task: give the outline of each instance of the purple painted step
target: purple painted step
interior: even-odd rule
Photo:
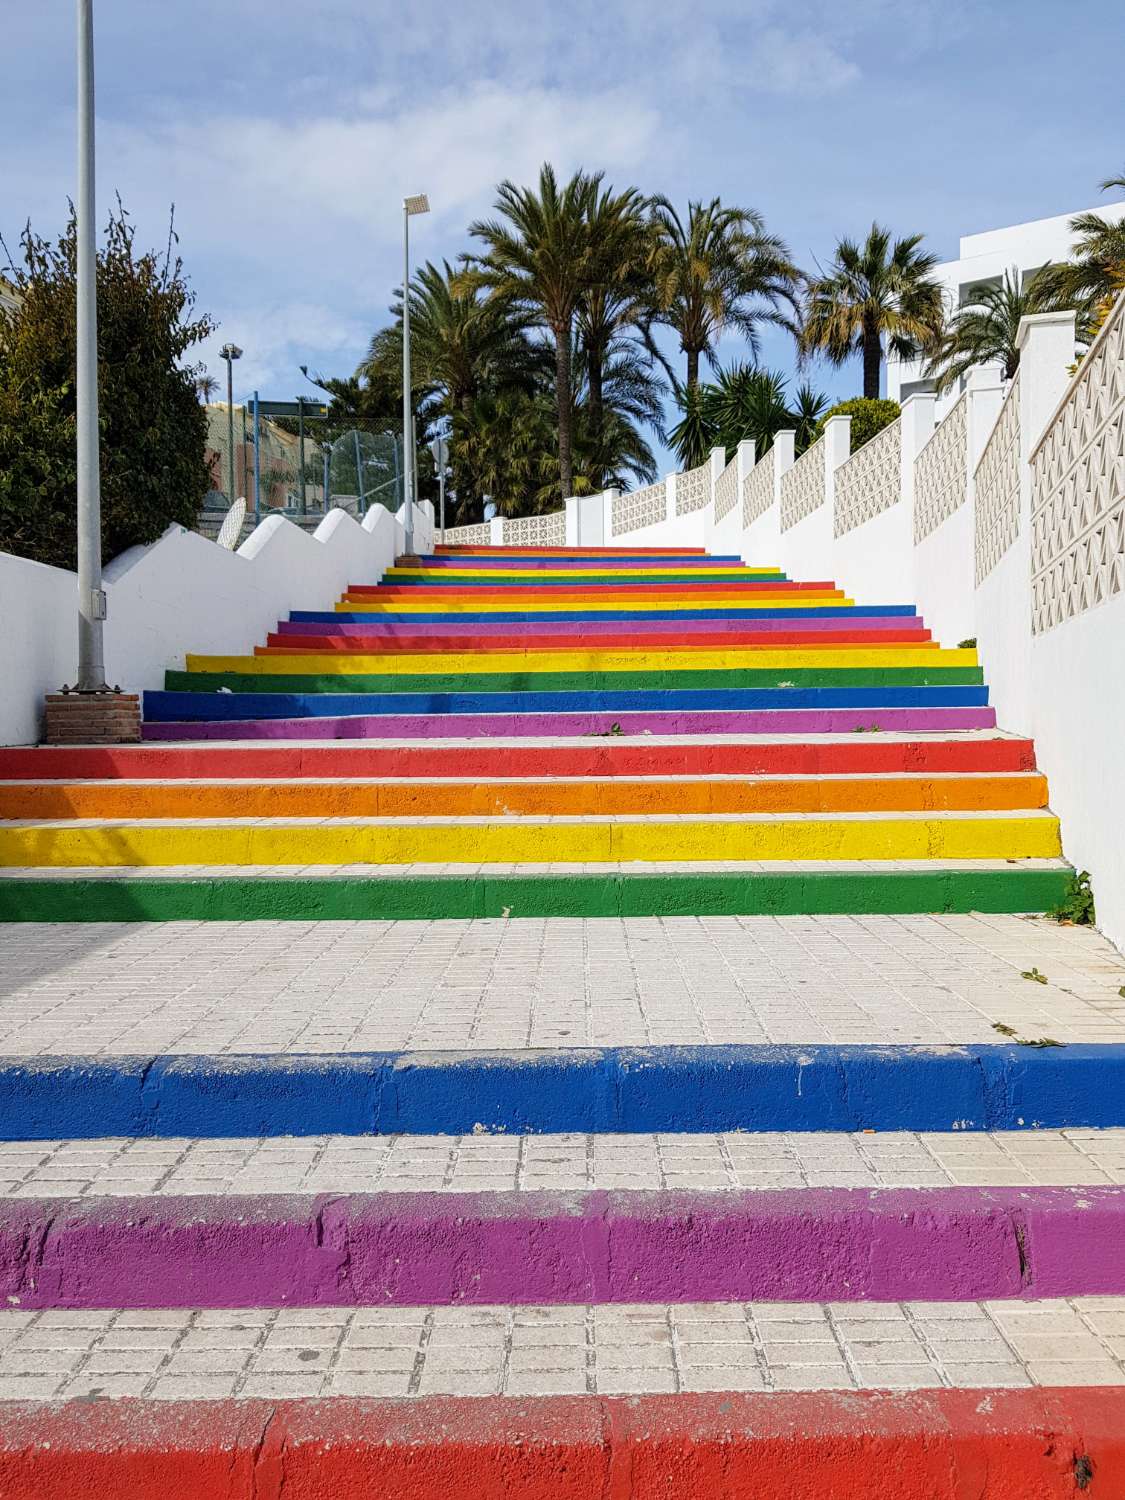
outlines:
[[[897,732],[960,731],[995,728],[995,711],[990,707],[955,707],[931,709],[862,709],[599,713],[560,713],[433,715],[383,715],[259,720],[144,723],[142,735],[147,741],[394,739],[522,737],[564,737],[605,734],[616,724],[624,735],[719,734],[801,735],[879,730]]]
[[[9,1200],[0,1205],[0,1293],[11,1307],[36,1308],[587,1303],[735,1300],[959,1300],[1125,1293],[1125,1187],[1074,1188],[818,1189],[704,1192],[638,1191],[360,1194],[338,1198],[285,1195]]]

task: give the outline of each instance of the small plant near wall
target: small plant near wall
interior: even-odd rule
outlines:
[[[978,643],[976,637],[970,637],[962,640],[958,642],[958,649],[975,649]]]
[[[1089,871],[1082,871],[1071,876],[1068,886],[1060,903],[1047,914],[1062,924],[1084,926],[1094,926],[1096,919],[1095,903],[1091,885],[1091,877]]]

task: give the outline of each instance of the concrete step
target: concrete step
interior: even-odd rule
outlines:
[[[420,782],[398,778],[217,780],[207,779],[76,781],[0,781],[0,818],[9,820],[170,818],[484,816],[688,814],[1027,809],[1047,806],[1047,780],[1037,771],[928,775],[908,773],[882,777],[830,776],[751,777],[531,778],[474,777],[471,781],[429,777]]]
[[[956,737],[881,733],[877,736],[811,736],[800,742],[749,736],[708,737],[592,736],[583,743],[572,738],[493,738],[485,746],[472,739],[304,744],[150,744],[141,746],[0,748],[0,780],[39,781],[201,777],[272,779],[309,777],[413,777],[635,776],[894,775],[909,773],[937,775],[1027,772],[1036,768],[1032,741],[994,731],[978,731]]]
[[[0,867],[0,919],[9,922],[101,922],[214,920],[414,920],[464,918],[629,918],[699,916],[904,913],[1043,912],[1063,903],[1074,871],[1063,859],[925,860],[927,861],[695,861],[689,867],[640,861],[536,864],[444,863],[440,865],[224,865],[165,866],[161,874],[140,866]]]
[[[217,1193],[153,1196],[20,1197],[0,1200],[0,1285],[7,1307],[21,1308],[366,1307],[498,1304],[512,1306],[702,1302],[968,1301],[1125,1294],[1125,1187],[1086,1185],[1080,1187],[712,1190],[559,1192],[361,1192],[333,1198],[307,1194]]]
[[[799,737],[803,745],[811,735],[957,733],[996,729],[995,711],[989,706],[927,706],[928,698],[912,707],[827,707],[773,709],[695,708],[678,705],[638,710],[527,707],[498,713],[497,695],[477,695],[473,709],[463,702],[455,713],[441,698],[378,700],[369,695],[329,699],[320,696],[246,695],[222,692],[211,695],[188,693],[145,693],[143,738],[186,743],[195,740],[275,739],[288,740],[469,738],[476,741],[509,738],[716,736],[747,736],[776,741],[780,735]],[[980,698],[984,689],[955,690]]]
[[[479,816],[439,817],[383,817],[131,819],[87,819],[0,823],[0,866],[141,866],[310,864],[440,864],[473,860],[504,862],[658,861],[678,865],[704,860],[893,860],[1057,858],[1061,855],[1058,820],[1044,807],[998,811],[805,814],[654,814],[633,818],[608,815],[495,818]]]
[[[1125,1393],[1050,1387],[1040,1390],[778,1392],[481,1399],[435,1396],[419,1401],[256,1399],[220,1400],[205,1408],[186,1400],[15,1405],[8,1409],[0,1444],[0,1477],[14,1497],[83,1493],[97,1500],[193,1500],[204,1494],[251,1500],[285,1491],[306,1500],[337,1500],[346,1495],[378,1495],[385,1500],[416,1500],[438,1493],[456,1500],[503,1494],[517,1500],[570,1500],[617,1491],[633,1500],[655,1500],[674,1473],[679,1500],[707,1500],[724,1492],[773,1495],[779,1469],[785,1472],[786,1500],[883,1500],[891,1473],[901,1493],[929,1500],[1069,1499],[1097,1473],[1111,1494],[1125,1482]],[[289,1390],[316,1382],[296,1376]],[[272,1392],[284,1383],[276,1376],[266,1384]]]

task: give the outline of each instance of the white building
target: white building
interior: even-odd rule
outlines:
[[[1077,212],[963,236],[959,242],[959,259],[937,265],[933,275],[943,287],[949,312],[971,301],[979,288],[1000,284],[1005,273],[1015,268],[1023,284],[1047,263],[1058,263],[1070,258],[1075,240],[1069,226]],[[934,390],[934,382],[924,377],[922,360],[902,361],[887,355],[887,397],[898,402],[917,392]],[[1084,211],[1096,213],[1113,223],[1125,217],[1125,202],[1112,202]],[[960,393],[956,387],[937,400],[937,416],[939,421]]]

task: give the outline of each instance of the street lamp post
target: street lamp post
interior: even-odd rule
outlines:
[[[403,328],[403,415],[404,473],[403,492],[406,509],[405,522],[405,551],[407,555],[413,555],[413,489],[412,474],[415,460],[414,447],[410,361],[410,328],[409,295],[410,282],[409,217],[429,212],[429,200],[424,193],[403,198],[404,237]]]
[[[327,515],[329,504],[330,466],[332,447],[330,442],[325,441],[321,445],[323,457],[323,513]]]
[[[439,530],[444,544],[446,470],[448,459],[448,445],[445,438],[440,436],[433,439],[431,443],[431,450],[438,473],[439,487]]]
[[[77,55],[78,185],[76,207],[77,264],[76,346],[77,509],[77,559],[79,610],[77,691],[84,693],[106,692],[103,633],[106,605],[102,582],[98,409],[93,18],[91,0],[77,0]]]
[[[233,407],[233,377],[232,370],[233,362],[242,356],[243,350],[229,341],[220,350],[220,357],[225,360],[227,369],[228,442],[228,471],[229,501],[232,505],[236,499],[235,486],[234,434]]]

